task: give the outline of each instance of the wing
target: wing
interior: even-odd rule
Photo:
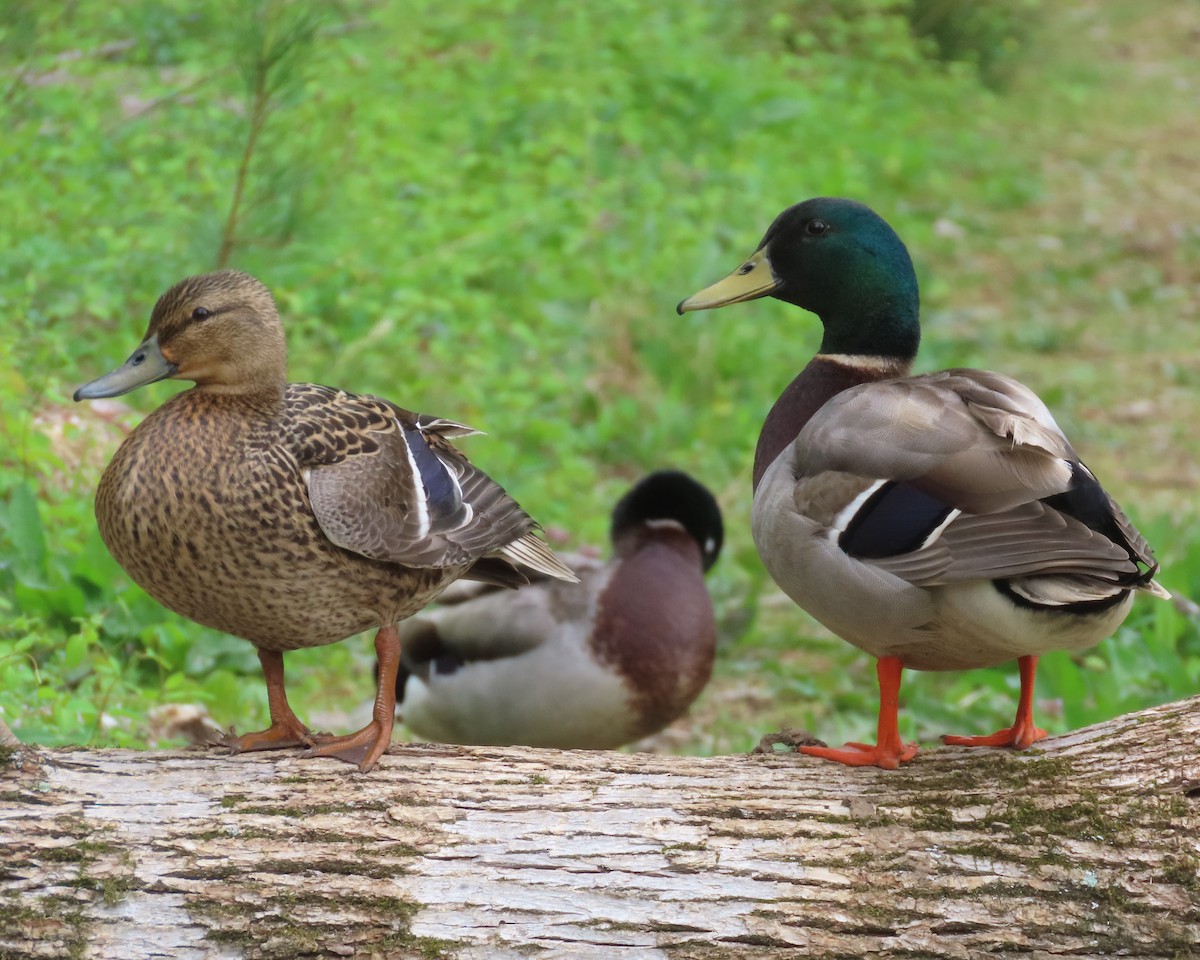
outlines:
[[[825,526],[826,532],[847,554],[920,586],[1039,575],[1093,578],[1123,586],[1148,586],[1156,566],[1148,545],[1076,454],[1043,403],[1028,388],[1002,375],[975,370],[951,370],[925,376],[874,383],[846,391],[829,401],[802,430],[792,448],[796,507]]]
[[[455,605],[501,589],[542,583],[550,579],[564,579],[547,572],[526,567],[522,572],[518,572],[501,557],[486,557],[475,562],[465,573],[438,596],[436,603],[438,607]],[[595,554],[581,554],[567,553],[555,556],[558,561],[578,578],[593,570],[600,562]],[[519,581],[514,582],[514,577],[520,577]]]
[[[581,575],[581,583],[565,583],[544,579],[515,592],[463,585],[461,580],[440,596],[436,605],[399,623],[403,663],[407,671],[427,679],[431,665],[436,663],[444,674],[457,665],[483,660],[497,660],[518,656],[568,631],[579,631],[585,637],[593,615],[594,598],[607,580],[607,565],[594,558],[571,557],[572,567]]]
[[[369,558],[415,566],[446,567],[496,555],[556,575],[571,575],[533,532],[537,525],[496,482],[471,464],[449,441],[476,432],[454,421],[414,414],[377,397],[353,394],[313,384],[291,384],[287,396],[291,447],[305,478],[313,509],[321,528],[333,543]]]

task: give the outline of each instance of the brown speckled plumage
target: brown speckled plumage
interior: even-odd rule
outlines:
[[[290,385],[274,404],[246,403],[241,398],[188,391],[173,397],[141,423],[119,449],[101,480],[95,505],[101,533],[111,553],[139,585],[167,607],[196,622],[245,638],[262,649],[287,650],[330,643],[413,614],[470,565],[469,556],[451,566],[421,568],[370,559],[332,543],[322,530],[312,509],[301,471],[336,457],[352,443],[346,436],[325,431],[322,441],[304,440],[304,429],[325,420],[342,425],[338,407],[359,399],[311,384]],[[188,436],[203,437],[203,443],[180,442]]]
[[[264,286],[249,275],[229,271],[186,279],[159,298],[142,345],[122,368],[80,389],[77,398],[115,395],[168,375],[197,382],[147,416],[119,448],[101,479],[95,504],[99,527],[108,549],[134,580],[163,605],[196,622],[245,638],[265,654],[335,642],[369,628],[386,628],[415,612],[484,557],[503,582],[524,579],[506,562],[514,559],[559,577],[571,577],[532,533],[536,525],[501,488],[459,454],[447,438],[472,432],[458,423],[410,413],[384,400],[311,384],[286,384],[286,348],[273,300]],[[236,748],[255,749],[296,741],[321,744],[292,717],[282,693],[282,661],[266,657],[263,667],[283,706],[272,710],[273,729],[281,724],[290,736],[229,743]],[[369,767],[386,746],[380,729],[367,751],[320,750]]]

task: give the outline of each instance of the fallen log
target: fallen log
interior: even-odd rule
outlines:
[[[1192,957],[1200,936],[1200,696],[1053,738],[1026,752],[928,748],[900,771],[852,769],[792,754],[703,758],[620,753],[410,745],[395,748],[366,776],[342,764],[281,753],[232,757],[198,751],[32,750],[9,752],[0,769],[0,957],[188,958],[215,957],[727,957]]]

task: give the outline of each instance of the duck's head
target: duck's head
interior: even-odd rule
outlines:
[[[917,280],[906,247],[889,224],[866,205],[842,198],[813,198],[788,208],[775,219],[754,253],[731,274],[679,303],[677,312],[708,309],[769,296],[797,305],[820,316],[825,329],[821,353],[912,358],[916,355],[919,337]]]
[[[161,295],[154,308],[146,334],[137,349],[122,366],[76,390],[75,401],[118,396],[158,380],[170,378],[194,381],[200,388],[216,392],[241,393],[282,390],[286,380],[286,345],[275,302],[268,288],[255,278],[239,271],[222,271],[186,278]]]
[[[715,563],[723,542],[723,525],[721,511],[715,498],[707,488],[682,471],[662,469],[643,478],[620,499],[613,509],[610,532],[615,551],[620,555],[623,542],[641,528],[668,525],[682,527],[698,546],[705,572]]]

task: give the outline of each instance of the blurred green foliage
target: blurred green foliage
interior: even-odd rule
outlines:
[[[932,41],[936,56],[944,61],[970,63],[978,68],[981,79],[989,86],[1003,88],[1028,54],[1042,23],[1042,3],[1038,0],[990,0],[978,3],[962,3],[957,0],[912,0],[907,13],[913,35]]]
[[[293,378],[338,384],[486,429],[466,450],[546,525],[567,528],[577,542],[603,542],[610,504],[634,476],[668,464],[692,471],[717,491],[728,515],[729,549],[712,580],[727,632],[714,689],[728,691],[706,707],[686,750],[744,749],[757,735],[736,690],[751,683],[764,721],[809,722],[831,740],[873,724],[873,681],[868,659],[826,637],[790,605],[779,607],[748,537],[748,465],[763,413],[818,343],[817,324],[780,304],[677,319],[673,303],[736,264],[781,207],[815,193],[856,196],[878,207],[912,245],[932,312],[922,364],[988,363],[984,340],[954,334],[955,277],[934,273],[922,249],[945,250],[931,223],[1020,210],[1043,190],[1037,165],[1012,142],[1027,107],[1005,91],[1044,9],[1030,0],[967,4],[858,0],[849,4],[719,0],[616,0],[598,5],[487,0],[317,3],[156,0],[52,5],[21,0],[0,7],[0,307],[6,322],[0,342],[0,710],[19,736],[37,742],[145,743],[145,712],[158,702],[203,701],[223,723],[263,724],[266,699],[250,645],[174,618],[132,586],[98,540],[90,505],[99,470],[129,425],[173,389],[159,384],[114,405],[72,407],[72,387],[118,364],[139,340],[155,296],[180,277],[228,263],[258,275],[276,292],[289,334]],[[1200,675],[1194,628],[1166,605],[1143,609],[1096,655],[1047,658],[1039,693],[1064,705],[1057,729],[1196,690]],[[1013,710],[1011,671],[919,677],[906,722],[922,732],[1000,724]],[[361,642],[288,657],[298,707],[365,698],[371,677]],[[1011,333],[1033,351],[1070,352],[1072,328],[1032,326]],[[1171,551],[1180,587],[1200,588],[1200,560],[1194,540]]]

